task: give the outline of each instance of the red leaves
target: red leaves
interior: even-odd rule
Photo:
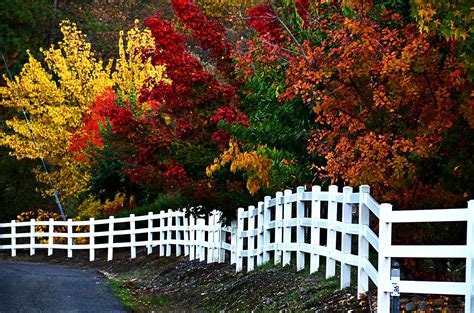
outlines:
[[[212,117],[211,121],[215,124],[222,120],[229,124],[234,125],[239,123],[246,127],[249,125],[247,120],[247,116],[240,112],[234,107],[218,107],[217,111],[213,117]],[[229,141],[230,137],[226,131],[222,129],[218,129],[212,136],[213,141],[222,145],[226,145]]]
[[[176,165],[172,162],[173,163],[169,164],[164,172],[163,177],[166,182],[164,189],[167,191],[176,191],[176,189],[185,187],[189,183],[189,179],[186,173],[184,168],[182,166]]]
[[[212,122],[217,124],[220,120],[224,120],[226,122],[231,124],[235,124],[240,123],[245,126],[248,126],[247,116],[246,116],[240,112],[234,107],[219,107],[216,112],[214,116],[211,118]]]
[[[172,85],[160,84],[155,87],[150,94],[142,94],[142,100],[149,99],[155,99],[165,103],[170,113],[182,110],[186,111],[216,100],[224,96],[228,99],[234,95],[228,95],[228,90],[219,84],[212,74],[204,70],[202,66],[196,58],[185,50],[185,37],[177,33],[169,21],[163,21],[156,16],[146,19],[145,23],[150,29],[157,45],[157,51],[153,56],[153,64],[165,64],[167,76],[172,80]],[[173,5],[180,20],[186,23],[186,27],[193,29],[193,34],[206,49],[211,49],[214,56],[225,56],[229,53],[227,44],[223,43],[223,36],[218,30],[222,30],[222,27],[212,30],[208,36],[204,36],[204,32],[209,31],[209,27],[215,27],[215,23],[208,21],[195,5],[188,1],[174,1]]]
[[[225,30],[223,26],[215,22],[209,20],[192,1],[186,0],[172,0],[171,2],[174,10],[180,22],[184,24],[186,28],[192,31],[192,38],[196,39],[202,48],[210,51],[210,57],[216,60],[221,69],[230,69],[225,65],[230,65],[230,52],[231,48],[229,43],[225,39],[223,34]]]
[[[279,41],[281,29],[280,28],[280,23],[278,20],[276,13],[271,5],[267,4],[260,4],[253,8],[247,10],[247,24],[253,28],[261,35],[266,35],[273,41]]]
[[[107,125],[107,117],[110,116],[110,112],[117,99],[117,97],[112,88],[108,88],[103,94],[97,97],[94,104],[89,105],[89,114],[86,114],[83,119],[83,125],[75,134],[71,139],[71,143],[70,150],[78,161],[85,162],[90,155],[90,148],[96,148],[101,149],[103,146],[103,141],[100,128],[105,128]]]

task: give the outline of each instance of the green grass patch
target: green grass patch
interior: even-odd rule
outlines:
[[[121,302],[124,307],[130,312],[137,312],[152,311],[158,308],[168,306],[170,303],[170,299],[164,296],[144,294],[139,292],[137,286],[129,282],[125,282],[109,278],[107,281],[108,286],[115,291],[115,295]]]
[[[135,294],[132,290],[125,288],[123,282],[109,278],[108,280],[107,278],[107,285],[112,289],[115,291],[115,296],[120,299],[120,300],[122,304],[127,310],[131,311],[135,311],[139,306],[139,304],[136,299]]]

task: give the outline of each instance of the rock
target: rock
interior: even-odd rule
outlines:
[[[264,298],[262,302],[264,305],[270,305],[273,301],[269,298]]]
[[[405,310],[408,312],[414,311],[416,309],[416,305],[415,302],[408,302],[405,307]]]
[[[427,308],[427,302],[425,301],[421,301],[418,305],[418,310],[426,310]]]

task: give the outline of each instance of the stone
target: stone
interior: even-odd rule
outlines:
[[[427,308],[427,302],[425,301],[420,301],[420,302],[417,307],[419,311],[420,310],[426,310]]]
[[[416,308],[416,303],[414,302],[408,302],[405,307],[405,310],[408,312],[414,311]]]

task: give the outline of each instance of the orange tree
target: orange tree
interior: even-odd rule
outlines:
[[[435,35],[419,32],[417,23],[410,23],[410,18],[380,5],[345,6],[335,1],[320,4],[306,1],[283,1],[279,6],[266,4],[249,11],[249,24],[257,30],[257,36],[245,44],[249,49],[238,57],[240,66],[248,82],[257,82],[253,95],[261,93],[263,82],[258,77],[272,77],[273,90],[278,97],[280,107],[273,101],[274,108],[280,108],[291,102],[296,105],[311,107],[315,115],[303,113],[298,118],[313,120],[301,129],[302,133],[310,131],[309,140],[304,143],[317,178],[327,182],[352,185],[369,184],[380,201],[390,201],[400,207],[436,207],[452,206],[473,195],[472,182],[473,164],[469,157],[474,147],[468,139],[473,133],[473,120],[472,83],[468,80],[465,64],[458,59],[458,42],[454,39],[446,40]],[[251,140],[245,132],[235,132],[236,140],[244,140],[250,149],[257,149],[260,138]],[[257,112],[262,110],[261,105],[249,115],[250,129],[257,124]],[[308,160],[308,155],[295,153],[295,161]],[[269,129],[271,124],[268,120],[265,126]]]

